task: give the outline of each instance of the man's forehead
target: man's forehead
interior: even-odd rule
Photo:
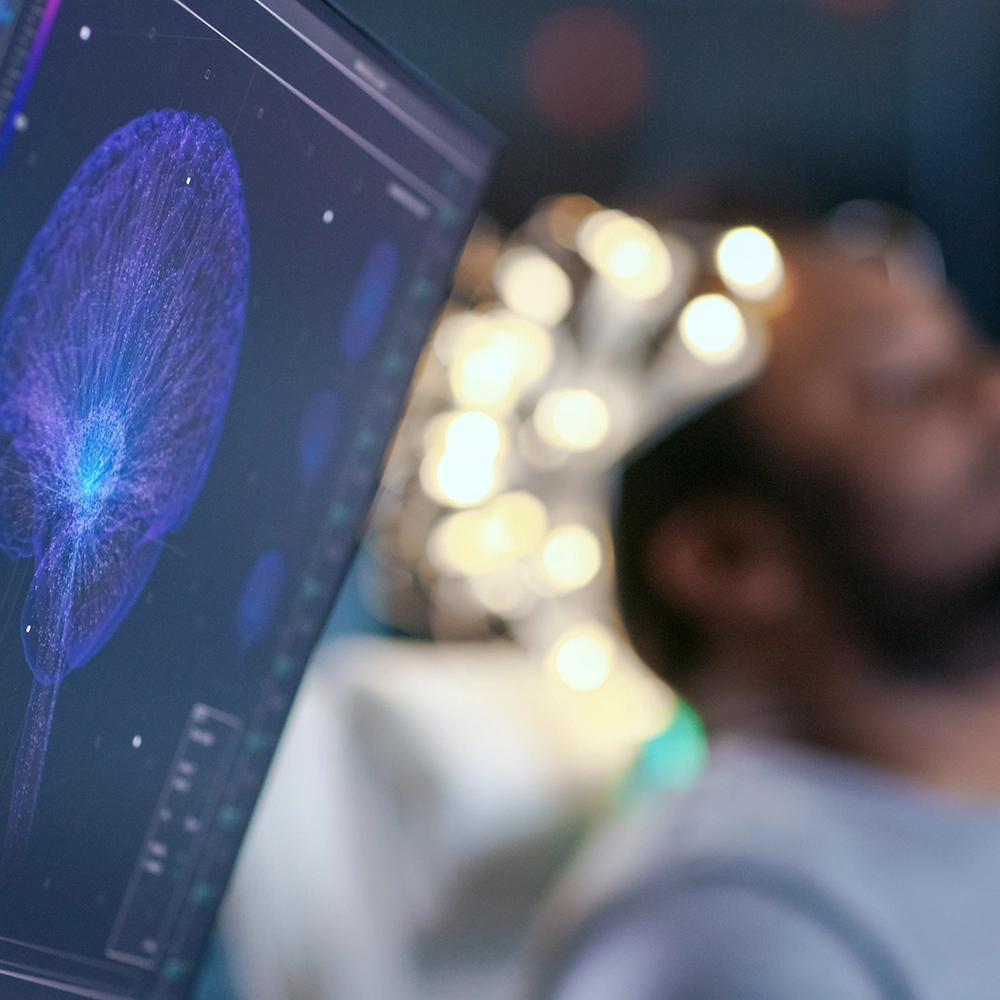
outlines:
[[[772,322],[774,361],[780,365],[785,358],[802,362],[858,357],[903,347],[925,349],[944,346],[956,335],[955,310],[939,289],[915,276],[891,279],[885,265],[874,259],[852,259],[822,241],[799,241],[782,248],[786,259],[790,291],[788,308]]]
[[[770,323],[772,344],[768,362],[760,377],[745,391],[741,405],[746,416],[768,437],[802,445],[812,439],[810,429],[824,428],[824,433],[849,424],[858,416],[856,393],[869,379],[889,370],[946,363],[968,348],[969,329],[956,305],[939,289],[914,281],[891,280],[887,269],[877,261],[852,259],[817,240],[782,245],[789,281],[788,306]]]

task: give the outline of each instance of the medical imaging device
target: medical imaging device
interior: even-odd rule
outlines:
[[[481,199],[499,146],[496,135],[320,0],[0,0],[0,963],[0,997],[181,998],[187,994],[295,691],[351,560],[411,376]]]

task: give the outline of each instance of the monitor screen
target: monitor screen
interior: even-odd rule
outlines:
[[[187,991],[299,680],[349,563],[413,369],[490,174],[497,137],[319,0],[0,0],[0,832],[0,996],[182,997]]]

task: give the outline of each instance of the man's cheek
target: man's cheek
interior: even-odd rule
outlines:
[[[883,477],[891,492],[895,493],[902,508],[911,507],[915,510],[931,514],[935,512],[944,517],[959,516],[970,485],[975,464],[971,453],[969,436],[950,432],[948,428],[933,428],[899,441],[896,447],[887,449],[885,461],[875,473]]]

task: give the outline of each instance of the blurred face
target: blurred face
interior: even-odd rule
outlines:
[[[800,246],[787,252],[795,297],[791,309],[773,324],[773,356],[765,373],[746,395],[746,413],[761,439],[790,479],[811,484],[805,515],[822,523],[822,556],[835,587],[871,640],[889,652],[912,647],[940,657],[942,645],[955,644],[957,631],[1000,622],[1000,352],[987,348],[950,295],[916,280],[892,282],[880,264],[847,260],[817,246]]]

